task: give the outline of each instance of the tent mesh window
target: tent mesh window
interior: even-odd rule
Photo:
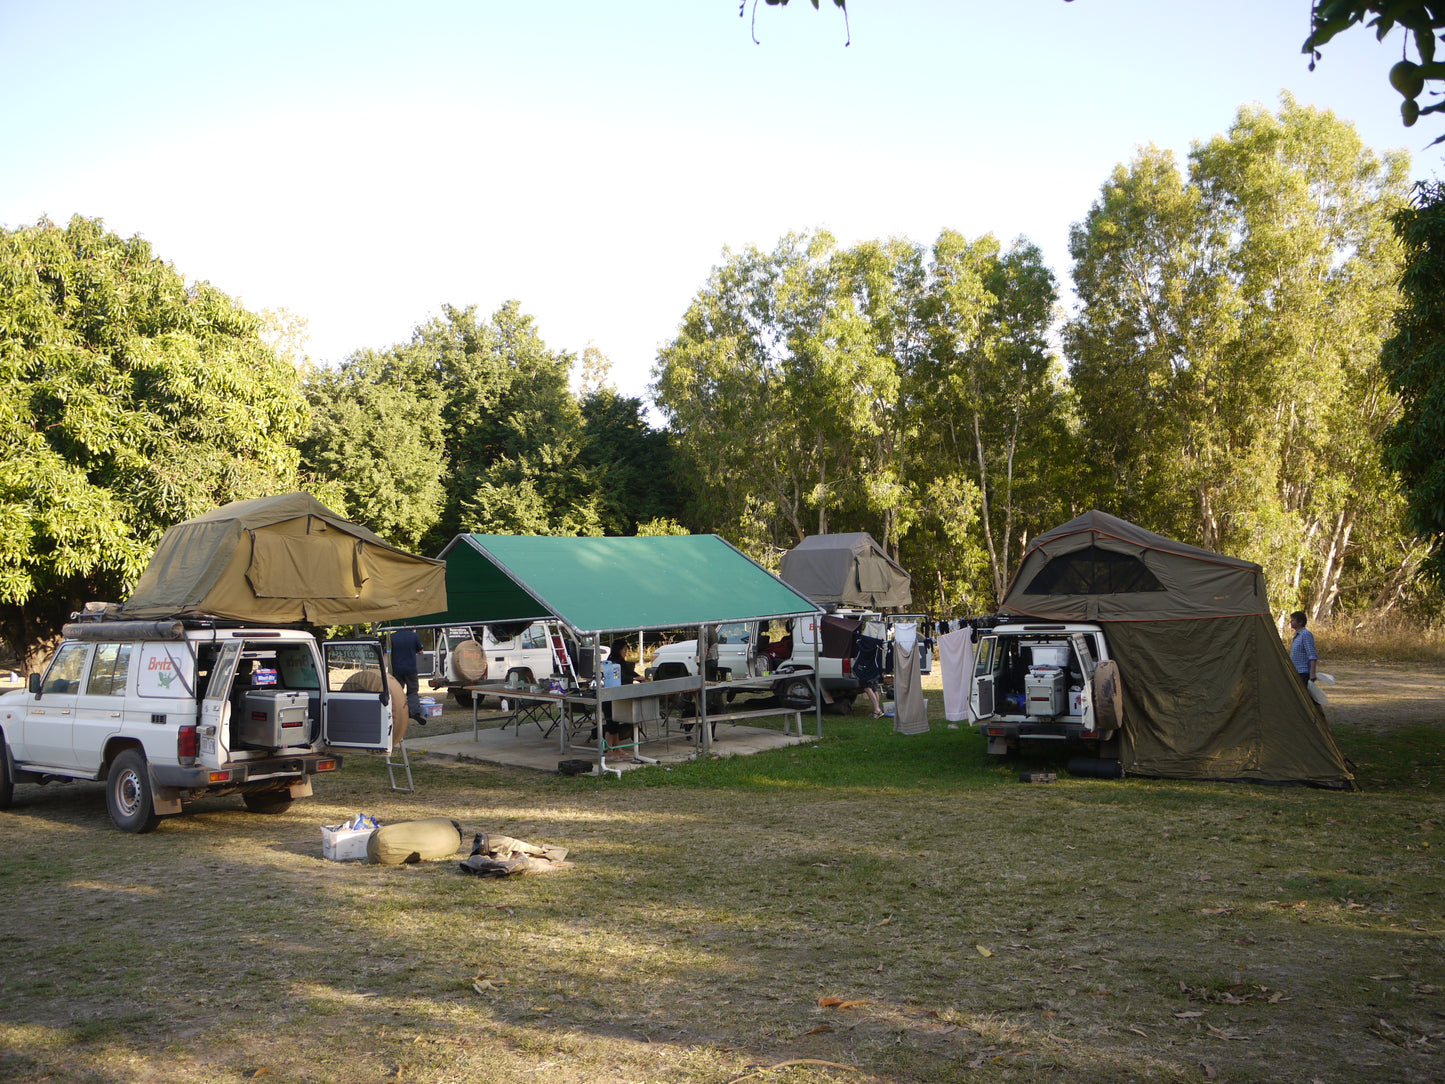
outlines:
[[[1139,557],[1092,547],[1057,556],[1049,561],[1032,580],[1025,592],[1032,595],[1047,594],[1080,595],[1148,592],[1166,590]]]

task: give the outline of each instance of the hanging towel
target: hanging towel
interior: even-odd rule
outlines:
[[[969,719],[969,687],[972,669],[972,628],[966,625],[955,631],[941,636],[938,641],[944,701],[945,717],[949,722],[961,722]]]
[[[929,729],[927,701],[923,693],[921,684],[920,661],[921,649],[916,640],[910,645],[894,644],[895,671],[894,676],[895,711],[894,732],[911,735],[926,733]]]

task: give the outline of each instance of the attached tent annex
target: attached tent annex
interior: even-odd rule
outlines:
[[[1090,511],[1032,540],[1000,608],[1007,615],[1045,622],[1089,622],[1102,624],[1121,677],[1124,710],[1120,756],[1126,773],[1155,777],[1307,783],[1351,787],[1354,779],[1322,713],[1303,689],[1272,620],[1261,566],[1164,537],[1106,513]]]
[[[303,491],[286,495],[234,502],[169,528],[129,600],[121,606],[122,616],[139,619],[202,616],[265,624],[311,623],[323,626],[401,619],[447,607],[445,563],[402,551],[358,524],[346,520]]]
[[[867,532],[811,535],[781,557],[780,579],[813,601],[826,605],[855,606],[882,609],[907,607],[911,602],[911,578]]]

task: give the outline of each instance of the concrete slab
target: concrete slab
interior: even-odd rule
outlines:
[[[479,729],[474,737],[471,728],[454,733],[432,735],[418,734],[415,729],[407,736],[405,746],[411,754],[421,753],[459,760],[471,760],[556,773],[560,760],[575,759],[596,760],[596,743],[573,741],[569,752],[563,753],[556,733],[546,738],[535,725],[525,725],[520,733],[494,726]],[[717,724],[710,751],[717,756],[740,756],[816,741],[815,735],[784,734],[779,730],[721,722]],[[673,731],[669,738],[644,743],[637,751],[639,755],[666,764],[685,762],[698,756],[697,743],[690,736]],[[630,770],[652,766],[642,762],[622,760],[609,756],[608,767]]]

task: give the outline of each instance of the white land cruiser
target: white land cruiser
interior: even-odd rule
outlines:
[[[787,706],[808,707],[812,704],[812,675],[815,643],[820,617],[797,617],[788,622],[786,633],[778,645],[761,644],[757,629],[751,622],[718,625],[718,667],[729,669],[734,679],[749,677],[769,678],[771,691]],[[849,712],[860,687],[852,672],[850,659],[818,656],[819,677],[826,697]],[[697,671],[697,647],[694,639],[661,646],[646,671],[649,679],[695,675]],[[900,620],[921,621],[922,615],[885,615],[862,611],[837,611],[835,616],[885,621],[890,640],[892,623]],[[924,653],[920,672],[931,673],[931,653]],[[885,675],[885,682],[891,682],[891,675]]]
[[[308,632],[191,621],[83,620],[65,625],[64,639],[43,674],[30,674],[28,688],[0,695],[0,809],[12,805],[15,784],[104,780],[110,819],[125,832],[154,830],[162,816],[180,813],[183,803],[205,796],[239,793],[249,811],[283,813],[295,798],[311,795],[313,774],[337,769],[342,762],[331,747],[390,751],[393,722],[381,645],[375,641],[318,642]]]
[[[522,685],[545,681],[552,676],[561,676],[558,668],[558,644],[576,661],[582,653],[575,644],[563,640],[561,633],[546,622],[538,622],[438,628],[430,669],[426,669],[426,659],[418,658],[420,675],[434,689],[446,687],[459,704],[471,707],[473,694],[464,687],[488,681],[503,682],[514,676]],[[608,656],[608,648],[600,649],[604,661]]]
[[[1023,743],[1080,743],[1105,760],[1118,758],[1117,730],[1099,705],[1095,679],[1100,666],[1110,658],[1103,629],[1096,624],[1002,624],[977,633],[970,697],[973,726],[988,738],[988,753],[1001,758],[1018,752]]]

